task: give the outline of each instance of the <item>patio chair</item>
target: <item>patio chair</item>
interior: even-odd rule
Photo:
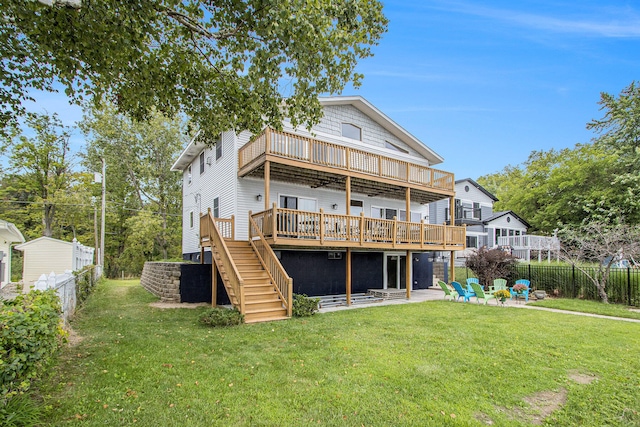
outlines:
[[[495,291],[502,290],[508,290],[507,285],[507,281],[508,280],[499,278],[500,279],[496,279],[493,281],[493,285],[489,287],[490,293],[494,293]]]
[[[461,296],[462,297],[464,298],[464,302],[465,302],[469,301],[470,297],[476,296],[475,295],[475,294],[472,290],[464,289],[463,290],[463,286],[459,283],[455,281],[454,281],[450,283],[454,288],[457,293],[458,293],[458,297],[457,300],[459,300]]]
[[[484,299],[484,301],[485,305],[486,305],[489,299],[496,299],[493,295],[489,293],[484,291],[481,286],[477,283],[471,282],[470,284],[475,294],[478,304],[480,301],[480,299]],[[497,304],[497,299],[496,302]]]
[[[450,298],[452,300],[458,296],[456,291],[455,290],[451,290],[448,285],[444,282],[442,281],[438,281],[439,286],[441,287],[444,292],[444,299]]]
[[[523,296],[524,297],[526,302],[528,302],[530,287],[530,281],[525,279],[518,279],[520,280],[516,280],[515,284],[521,284],[526,286],[526,289],[519,293],[515,291],[514,290],[512,286],[509,290],[511,295],[511,299],[516,298],[516,301],[519,296]]]

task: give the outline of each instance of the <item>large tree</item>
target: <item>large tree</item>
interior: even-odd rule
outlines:
[[[146,118],[154,108],[170,116],[180,112],[186,113],[198,127],[213,135],[228,129],[247,129],[257,133],[265,123],[278,128],[285,114],[296,124],[311,124],[319,120],[321,111],[316,95],[340,93],[350,81],[358,87],[362,76],[355,72],[357,61],[371,55],[371,48],[386,30],[387,21],[382,12],[382,4],[376,0],[245,0],[218,2],[190,0],[82,0],[59,2],[44,1],[0,0],[0,50],[3,60],[0,64],[0,130],[23,110],[22,101],[30,98],[32,89],[54,90],[56,81],[62,84],[66,93],[77,102],[88,96],[97,102],[107,98],[116,103],[119,110],[137,119]]]
[[[10,168],[14,174],[3,181],[3,193],[15,195],[18,202],[22,199],[26,208],[37,206],[41,223],[41,235],[49,237],[53,236],[53,231],[54,224],[59,215],[60,204],[71,184],[72,177],[69,141],[71,129],[63,125],[55,115],[29,113],[26,118],[26,127],[30,130],[26,131],[16,127],[11,130],[11,137],[5,141],[8,148],[8,157]]]
[[[623,89],[617,97],[603,92],[599,103],[604,114],[603,118],[591,121],[586,127],[599,134],[594,143],[616,157],[615,167],[608,186],[610,190],[606,196],[597,201],[612,207],[608,217],[623,218],[627,223],[640,224],[640,159],[640,85],[633,81],[627,88]]]
[[[138,273],[141,259],[163,259],[180,256],[181,220],[181,175],[170,171],[171,165],[188,140],[185,123],[178,118],[169,119],[158,112],[152,112],[146,122],[133,121],[118,113],[113,106],[104,104],[103,108],[88,110],[79,126],[87,137],[87,148],[82,160],[87,169],[97,171],[101,169],[101,158],[106,160],[107,211],[107,226],[108,236],[105,251],[108,275],[114,275],[123,270],[132,273]],[[145,236],[146,241],[135,244],[144,248],[144,256],[137,257],[132,255],[132,235]],[[152,221],[145,221],[152,216]]]

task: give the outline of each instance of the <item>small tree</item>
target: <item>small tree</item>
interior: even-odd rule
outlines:
[[[481,285],[486,287],[493,283],[495,279],[508,276],[517,260],[517,258],[506,252],[499,249],[489,249],[485,246],[483,246],[466,259],[466,266],[471,269],[478,278]]]
[[[560,231],[561,247],[561,258],[570,263],[586,275],[595,286],[602,301],[608,304],[608,297],[606,287],[612,266],[616,261],[621,260],[626,256],[636,256],[640,251],[640,231],[637,226],[632,226],[622,223],[611,225],[601,222],[594,221],[576,228],[566,228]],[[597,268],[585,268],[587,263],[595,263]]]

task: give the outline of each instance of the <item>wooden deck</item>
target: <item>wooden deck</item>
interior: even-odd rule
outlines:
[[[238,175],[242,177],[247,176],[260,177],[264,176],[264,162],[270,162],[270,179],[278,181],[294,182],[316,188],[325,188],[344,191],[345,176],[351,178],[351,191],[356,193],[401,199],[405,198],[405,188],[411,188],[413,200],[420,203],[427,203],[449,197],[454,196],[454,174],[418,164],[374,153],[291,133],[275,131],[269,128],[239,149],[239,160]]]
[[[270,245],[299,247],[354,248],[392,250],[460,250],[465,248],[466,227],[441,225],[371,218],[363,215],[357,216],[330,214],[323,212],[312,212],[278,208],[274,205],[271,209],[250,215],[257,227]]]

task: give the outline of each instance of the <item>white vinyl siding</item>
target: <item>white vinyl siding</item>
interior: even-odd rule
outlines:
[[[35,281],[43,274],[48,275],[52,272],[56,274],[61,274],[68,270],[72,270],[73,262],[73,246],[71,242],[67,242],[45,238],[24,246],[23,253],[23,279],[25,283],[31,284]]]

